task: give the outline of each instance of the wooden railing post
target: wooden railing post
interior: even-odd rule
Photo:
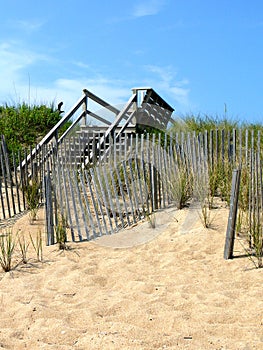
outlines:
[[[84,114],[83,112],[83,117],[81,121],[81,126],[87,126],[87,112],[88,114],[87,109],[88,99],[87,90],[85,89],[84,88],[83,92],[85,96],[82,107]]]
[[[239,191],[240,183],[240,179],[241,169],[239,168],[233,171],[231,192],[230,205],[228,223],[225,242],[224,255],[224,259],[228,260],[233,258],[233,252],[235,235],[236,223],[238,204]]]

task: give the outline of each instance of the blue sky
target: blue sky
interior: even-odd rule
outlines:
[[[131,94],[131,87],[150,86],[160,94],[176,111],[174,116],[190,113],[216,115],[223,116],[226,108],[228,117],[236,119],[261,122],[263,113],[263,2],[259,0],[132,0],[110,0],[105,1],[75,0],[0,0],[1,10],[0,33],[0,104],[25,101],[32,103],[47,103],[64,101],[64,110],[68,109],[81,97],[83,87],[114,104],[127,101]]]

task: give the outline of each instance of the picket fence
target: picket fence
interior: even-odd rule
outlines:
[[[62,224],[67,227],[67,240],[78,241],[89,240],[105,234],[112,234],[145,218],[149,218],[154,211],[168,206],[174,203],[173,182],[179,176],[182,168],[189,172],[191,171],[200,178],[207,175],[219,163],[231,165],[231,170],[240,167],[247,172],[248,177],[251,181],[249,196],[251,224],[256,214],[261,215],[263,206],[262,193],[263,193],[261,164],[262,158],[261,135],[249,130],[236,129],[232,130],[213,130],[203,133],[187,133],[133,134],[129,139],[125,137],[115,142],[113,136],[111,145],[104,154],[103,151],[84,168],[75,160],[84,155],[80,152],[80,135],[66,137],[59,146],[54,143],[42,146],[32,157],[27,157],[31,150],[9,155],[3,137],[1,143],[0,157],[1,175],[0,199],[1,205],[0,222],[3,226],[11,219],[29,209],[26,197],[26,188],[34,178],[40,183],[40,205],[45,205],[47,244],[57,243],[57,229]],[[23,160],[25,165],[21,166]]]

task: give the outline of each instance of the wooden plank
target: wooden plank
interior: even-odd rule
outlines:
[[[66,170],[67,176],[70,192],[71,198],[72,200],[73,210],[76,222],[76,224],[79,240],[82,241],[83,239],[80,227],[80,224],[79,220],[78,211],[76,204],[77,203],[76,198],[74,191],[74,189],[72,183],[72,175],[74,178],[74,175],[70,174],[70,170],[68,169]]]
[[[135,214],[137,214],[140,219],[141,217],[141,213],[140,208],[139,201],[137,193],[137,188],[135,186],[135,175],[134,177],[135,168],[134,169],[133,167],[132,160],[131,157],[128,161],[130,171],[131,183],[131,189],[133,194],[135,207],[134,210],[135,210]],[[134,168],[135,166],[135,164],[134,163]]]
[[[91,173],[86,170],[84,170],[84,174],[85,182],[87,183],[89,192],[91,199],[95,216],[97,223],[99,231],[99,235],[100,237],[103,233],[102,227],[100,221],[95,197],[90,180]],[[96,232],[93,233],[97,236],[98,236]]]
[[[67,188],[67,183],[65,175],[64,166],[62,162],[61,167],[62,184],[64,192],[64,196],[66,204],[67,218],[69,221],[70,228],[72,241],[74,242],[75,241],[75,237],[74,232],[73,223],[70,206],[69,201],[69,195],[68,197],[69,192]]]
[[[12,152],[13,167],[14,171],[14,176],[16,192],[17,201],[18,209],[19,214],[22,210],[21,209],[20,197],[19,184],[17,170],[16,161],[14,152]]]
[[[118,225],[118,220],[116,214],[116,210],[113,203],[112,199],[113,195],[113,188],[111,192],[111,189],[109,183],[108,177],[110,176],[110,172],[109,170],[107,174],[106,167],[108,168],[108,165],[104,165],[102,168],[102,172],[104,177],[103,181],[104,180],[108,197],[110,209],[111,212],[109,214],[111,218],[112,215],[115,223],[115,228],[118,229],[119,223]]]
[[[7,175],[9,180],[10,188],[11,202],[13,211],[13,215],[15,215],[17,213],[16,208],[16,204],[17,200],[15,200],[14,195],[14,190],[13,188],[14,184],[12,176],[12,171],[9,159],[9,154],[8,156],[8,162],[6,162],[6,166],[10,167],[9,168],[8,172],[7,170]]]
[[[151,156],[150,165],[151,163],[151,170],[152,178],[151,176],[152,182],[151,181],[152,191],[152,201],[153,205],[152,209],[153,213],[157,208],[158,210],[158,193],[157,189],[158,187],[158,183],[157,176],[158,176],[156,168],[155,149],[155,134],[153,134],[152,137]]]
[[[242,157],[243,159],[243,139],[242,130],[240,127],[239,132],[239,166],[242,166],[243,161]]]
[[[136,223],[137,220],[136,219],[134,207],[132,199],[132,195],[131,193],[128,178],[126,165],[124,160],[122,163],[124,179],[126,187],[129,200],[129,204],[130,206],[133,219],[133,223]]]
[[[86,235],[86,239],[89,240],[89,231],[88,229],[87,222],[85,214],[86,210],[85,211],[86,207],[84,207],[81,196],[81,192],[79,186],[79,179],[77,179],[77,175],[75,173],[73,177],[73,182],[78,200],[79,206],[79,212],[81,215],[82,220],[84,227],[84,228]],[[78,174],[78,178],[82,175]],[[80,233],[81,231],[81,227],[79,227]],[[77,223],[80,225],[80,222]]]
[[[156,163],[157,161],[157,167],[159,175],[158,182],[158,200],[159,198],[158,207],[160,208],[164,208],[163,201],[163,170],[161,166],[161,133],[158,134],[157,151],[157,158]],[[169,153],[171,155],[173,151],[172,140],[172,134],[170,134],[170,138]]]
[[[97,204],[96,202],[94,209],[97,210],[97,207],[98,206],[99,211],[101,216],[105,231],[106,234],[109,234],[108,228],[106,223],[102,206],[99,193],[97,184],[94,172],[94,171],[91,167],[90,172],[90,174],[92,178],[92,184],[94,189],[94,193],[96,197],[97,200]],[[100,234],[101,235],[104,233],[101,229]],[[96,207],[96,203],[97,205]]]
[[[240,168],[233,171],[232,182],[231,190],[230,205],[228,223],[227,227],[225,243],[224,254],[224,259],[229,259],[233,258],[233,252],[235,235],[236,223],[238,204],[239,191],[240,181],[240,176],[241,172]]]
[[[120,175],[119,168],[121,166],[122,166],[120,162],[119,167],[117,167],[115,169],[117,177],[119,189],[120,189],[121,196],[123,203],[125,211],[125,214],[127,218],[127,222],[130,227],[131,225],[130,216],[127,205],[125,197],[125,195],[122,180]]]
[[[46,223],[47,245],[52,245],[55,243],[54,234],[54,229],[53,210],[52,191],[52,187],[50,175],[48,172],[44,177],[45,191],[45,217]]]
[[[2,188],[2,181],[0,177],[0,194],[1,206],[3,217],[3,219],[6,219],[5,207],[3,195]]]
[[[22,168],[21,163],[21,154],[19,150],[18,155],[19,168],[20,174],[20,184],[22,191],[23,207],[24,210],[26,210],[25,196],[24,187],[25,183],[24,174],[25,170],[26,169]]]
[[[2,133],[1,138],[1,146],[3,157],[4,167],[5,165],[6,171],[7,180],[11,185],[12,183],[12,174],[10,164],[8,151],[7,146],[5,139],[5,137]]]
[[[232,131],[232,135],[233,151],[233,160],[232,160],[234,165],[236,165],[237,161],[236,149],[237,147],[237,131],[238,130],[234,129]]]
[[[117,212],[121,222],[121,227],[124,228],[125,226],[124,220],[121,207],[120,204],[119,197],[117,191],[115,179],[114,179],[112,166],[113,165],[109,164],[109,167],[111,182],[113,190],[113,194],[115,199],[117,208]],[[115,168],[116,170],[116,167]]]
[[[11,217],[11,213],[9,197],[7,181],[7,178],[5,169],[3,161],[3,156],[1,151],[0,158],[1,168],[2,172],[4,185],[6,203],[7,205],[8,215],[9,219]]]
[[[114,233],[112,222],[111,214],[109,210],[109,204],[108,199],[106,194],[105,181],[101,167],[102,166],[98,166],[94,169],[94,173],[99,184],[100,190],[100,192],[102,196],[102,202],[101,199],[101,195],[99,199],[99,201],[104,203],[104,206],[110,227],[110,232],[113,233]]]
[[[224,166],[225,156],[225,131],[223,128],[221,131],[221,158],[223,166]]]
[[[91,211],[91,210],[87,193],[86,187],[84,183],[84,180],[82,172],[81,174],[80,172],[79,177],[82,189],[82,191],[84,199],[85,207],[86,208],[89,221],[93,235],[91,238],[90,234],[87,239],[96,238],[97,234],[96,235],[96,230],[95,225]]]
[[[245,133],[245,163],[247,167],[248,164],[249,151],[248,142],[248,130],[246,130]]]

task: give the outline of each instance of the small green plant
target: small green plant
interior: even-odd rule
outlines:
[[[154,214],[149,214],[147,211],[146,216],[147,220],[150,228],[155,229],[156,227],[156,218]]]
[[[30,222],[33,223],[36,219],[40,201],[40,182],[36,179],[32,179],[31,182],[24,186],[24,191],[28,209],[29,209],[30,213]]]
[[[200,207],[200,209],[198,212],[199,215],[203,225],[205,228],[209,228],[211,226],[213,218],[211,216],[211,209],[210,211],[212,201],[211,198],[209,185],[208,176],[206,168],[200,170],[200,173],[197,173],[194,179],[194,196],[195,200],[199,203]]]
[[[219,170],[218,168],[219,174],[219,184],[218,188],[219,190],[219,194],[222,200],[222,201],[226,201],[229,206],[230,202],[231,186],[232,180],[233,166],[234,165],[226,161],[223,161],[219,166]]]
[[[167,179],[169,186],[172,199],[175,203],[177,209],[181,209],[186,206],[187,203],[191,196],[192,192],[192,176],[188,171],[187,173],[187,169],[182,167],[178,167],[177,171],[171,174],[170,175]]]
[[[62,214],[61,216],[56,227],[55,226],[56,240],[57,242],[60,250],[64,250],[68,249],[68,246],[66,245],[67,237],[66,229],[67,225],[67,221],[65,217]]]
[[[36,236],[36,237],[35,241],[30,233],[30,239],[37,256],[37,260],[40,262],[43,261],[43,244],[42,235],[40,231],[39,231]]]
[[[201,204],[200,218],[201,218],[202,223],[205,228],[209,228],[211,226],[212,222],[211,211],[210,207],[210,203],[208,201],[204,200]]]
[[[10,271],[12,266],[12,259],[15,246],[15,241],[11,232],[9,232],[0,236],[0,264],[3,270],[6,272]]]
[[[18,237],[18,243],[20,251],[21,256],[21,260],[23,264],[27,264],[28,261],[27,254],[29,246],[29,242],[26,242],[24,234],[19,234]]]
[[[250,230],[251,231],[249,236],[252,238],[252,242],[248,242],[253,244],[251,244],[252,251],[256,259],[256,266],[259,268],[263,267],[263,227],[261,222],[262,218],[261,219],[256,215],[252,215],[252,222]]]
[[[213,167],[210,163],[208,166],[209,186],[209,209],[212,209],[214,204],[214,199],[218,194],[218,193],[222,179],[221,173],[222,175],[221,167],[221,163],[217,162],[215,163],[217,164],[213,164]]]

